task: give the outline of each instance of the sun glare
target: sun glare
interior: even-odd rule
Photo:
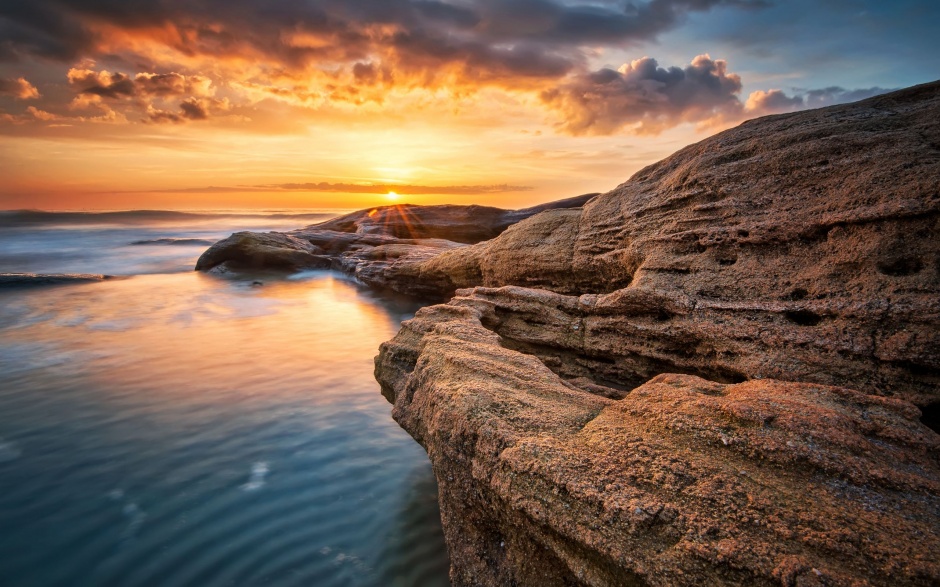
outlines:
[[[393,201],[397,200],[399,198],[399,194],[393,191],[391,191],[385,196],[387,200]]]

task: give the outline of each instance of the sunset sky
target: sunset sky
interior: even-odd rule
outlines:
[[[590,0],[5,0],[0,9],[0,208],[54,209],[363,207],[395,201],[417,203],[476,203],[515,207],[616,187],[638,169],[712,133],[760,115],[840,103],[940,78],[940,3],[935,0]]]

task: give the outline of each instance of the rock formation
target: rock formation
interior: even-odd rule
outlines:
[[[721,384],[692,375],[662,374],[631,390],[607,388],[584,377],[566,382],[536,356],[515,350],[513,341],[493,332],[500,311],[477,291],[465,290],[449,304],[422,309],[381,351],[376,370],[397,421],[426,448],[438,480],[443,523],[452,561],[451,579],[454,586],[659,585],[933,585],[940,579],[940,496],[940,473],[937,462],[940,437],[917,421],[919,410],[907,402],[836,387],[758,379],[736,384]]]
[[[397,269],[396,279],[424,282],[443,292],[466,286],[447,304],[424,309],[379,351],[375,371],[398,422],[428,450],[438,481],[455,585],[932,585],[940,583],[940,436],[921,422],[936,418],[940,379],[940,82],[852,104],[755,120],[686,148],[577,209],[552,210],[521,221],[490,241],[447,251]]]
[[[78,283],[96,282],[115,278],[114,276],[95,274],[46,274],[24,273],[0,273],[0,288],[14,288],[37,287]]]
[[[365,283],[452,301],[423,309],[376,356],[376,375],[399,423],[426,448],[438,480],[454,585],[940,585],[940,436],[936,433],[940,383],[940,81],[851,104],[757,119],[695,144],[643,170],[609,193],[533,211],[505,212],[492,209],[393,207],[364,211],[284,235],[234,235],[201,257],[199,269],[228,266],[335,267],[354,274]]]
[[[299,271],[304,269],[331,268],[350,273],[366,284],[381,288],[389,288],[403,293],[431,298],[444,298],[455,290],[450,276],[444,276],[441,284],[429,279],[415,279],[413,273],[416,267],[446,251],[494,238],[511,225],[544,211],[579,206],[597,194],[579,196],[520,210],[505,210],[493,207],[444,205],[432,206],[394,205],[359,211],[287,233],[263,233],[239,232],[211,246],[197,261],[196,270],[221,273],[230,271],[263,270]]]

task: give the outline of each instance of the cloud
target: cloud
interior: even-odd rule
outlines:
[[[126,123],[127,121],[124,115],[111,109],[107,105],[97,104],[97,115],[81,115],[59,114],[44,110],[35,106],[29,106],[21,114],[0,113],[0,123],[19,125],[38,122],[45,123],[50,126],[67,126],[77,123]]]
[[[21,100],[39,99],[40,94],[36,87],[34,86],[23,77],[14,79],[0,78],[0,96],[9,96]]]
[[[197,2],[133,0],[32,0],[28,3],[3,3],[0,8],[0,61],[14,61],[38,57],[72,64],[80,59],[122,55],[129,62],[149,63],[155,58],[183,63],[201,60],[216,64],[227,61],[292,71],[311,69],[329,73],[346,69],[367,83],[373,80],[358,63],[372,63],[393,71],[410,83],[431,84],[465,77],[471,81],[491,80],[506,84],[518,78],[565,76],[585,61],[585,51],[602,45],[624,47],[651,40],[682,23],[687,15],[721,6],[744,8],[765,6],[762,0],[649,0],[644,2],[545,0],[311,0],[304,2],[240,0],[201,0]],[[117,80],[91,87],[87,91],[111,91],[120,95],[131,86]]]
[[[46,121],[55,121],[59,119],[57,115],[41,110],[33,106],[29,106],[27,109],[27,113],[37,120]]]
[[[561,114],[565,122],[561,125],[564,131],[574,135],[593,134],[610,134],[629,126],[636,133],[656,133],[684,122],[699,122],[725,117],[740,110],[740,102],[737,97],[742,87],[740,76],[727,72],[727,63],[722,60],[713,60],[708,54],[696,56],[686,68],[672,67],[662,69],[654,58],[646,57],[625,64],[617,70],[603,69],[582,75],[555,88],[542,92],[541,98],[544,103]]]
[[[138,96],[170,97],[187,96],[208,96],[212,94],[212,81],[207,77],[199,75],[185,75],[174,72],[161,74],[151,73],[139,73],[132,77],[121,72],[112,73],[106,70],[96,71],[85,68],[71,68],[66,75],[69,83],[78,93],[98,95],[104,98],[117,99]]]
[[[564,122],[559,125],[562,131],[574,135],[608,135],[624,130],[638,134],[655,134],[683,123],[695,123],[699,129],[711,129],[728,126],[750,118],[860,100],[893,90],[878,88],[849,90],[839,87],[797,91],[792,96],[779,89],[753,91],[743,103],[739,96],[742,90],[742,77],[729,71],[725,60],[715,60],[706,54],[695,57],[689,66],[662,68],[654,58],[645,57],[623,65],[617,70],[603,69],[579,75],[551,89],[543,91],[540,96],[544,104],[558,113]]]
[[[378,183],[350,183],[309,182],[305,183],[288,183],[241,186],[211,186],[203,188],[187,188],[167,191],[174,193],[217,193],[291,191],[351,193],[364,194],[386,194],[390,192],[407,195],[481,195],[528,191],[534,190],[533,186],[526,186],[503,184],[481,185],[456,185],[440,186]]]
[[[744,106],[744,111],[752,115],[759,116],[767,114],[785,112],[800,109],[804,107],[804,101],[802,96],[787,96],[782,90],[776,89],[772,89],[767,91],[755,91],[750,94]]]
[[[764,0],[312,0],[306,2],[241,0],[153,1],[145,0],[32,0],[27,3],[0,3],[0,61],[52,60],[67,64],[85,62],[68,70],[69,87],[75,92],[69,109],[148,123],[182,123],[212,120],[220,114],[268,108],[273,100],[304,110],[348,111],[352,105],[395,106],[427,99],[457,101],[483,88],[495,88],[528,100],[533,96],[560,120],[559,131],[574,135],[602,135],[623,132],[653,134],[684,123],[712,129],[750,117],[859,99],[882,89],[761,90],[743,99],[741,77],[729,71],[726,61],[701,54],[686,66],[661,66],[653,57],[643,57],[615,69],[591,65],[608,48],[627,50],[680,26],[689,16],[722,7],[741,11],[764,8],[770,4]],[[0,94],[26,96],[26,91],[7,84],[22,81],[38,96],[36,89],[22,78],[0,81]],[[106,62],[129,73],[95,68],[93,59]],[[62,110],[44,100],[36,105],[50,114]],[[401,99],[411,91],[416,100]]]
[[[128,76],[124,74],[105,71],[96,72],[91,70],[74,68],[69,70],[67,76],[69,84],[82,94],[91,94],[104,98],[119,99],[123,97],[130,97],[136,95],[137,91],[134,81]]]
[[[878,95],[894,91],[899,88],[893,88],[889,89],[877,87],[862,89],[849,90],[836,86],[825,88],[824,89],[804,90],[804,99],[807,107],[814,108],[857,101]]]
[[[98,71],[85,67],[70,68],[67,74],[68,83],[77,94],[71,105],[71,109],[94,108],[105,109],[103,101],[112,102],[107,108],[120,107],[125,119],[127,114],[138,112],[146,123],[177,123],[208,120],[212,114],[228,111],[232,106],[228,99],[216,99],[213,95],[215,91],[211,79],[201,75],[189,75],[173,72],[159,74],[146,72],[130,75],[119,72]]]
[[[182,123],[190,121],[202,121],[210,119],[210,115],[227,111],[231,109],[231,105],[227,99],[220,100],[213,98],[188,98],[180,102],[178,112],[155,108],[149,104],[147,108],[147,121],[154,123]]]
[[[862,89],[849,90],[835,86],[819,89],[794,89],[794,94],[790,96],[780,89],[773,89],[766,91],[755,91],[750,94],[743,108],[743,114],[749,118],[753,117],[799,110],[810,108],[818,108],[857,101],[897,90],[877,87]]]

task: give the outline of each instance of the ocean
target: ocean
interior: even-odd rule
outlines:
[[[377,349],[419,306],[412,300],[376,295],[341,274],[318,270],[287,277],[267,274],[221,277],[193,272],[194,261],[209,244],[237,230],[290,230],[328,218],[339,211],[283,211],[186,213],[151,211],[103,213],[0,212],[0,273],[91,273],[117,276],[108,280],[54,285],[39,281],[0,285],[0,585],[7,587],[423,586],[447,585],[448,562],[440,522],[435,481],[424,450],[396,425],[371,373]]]

